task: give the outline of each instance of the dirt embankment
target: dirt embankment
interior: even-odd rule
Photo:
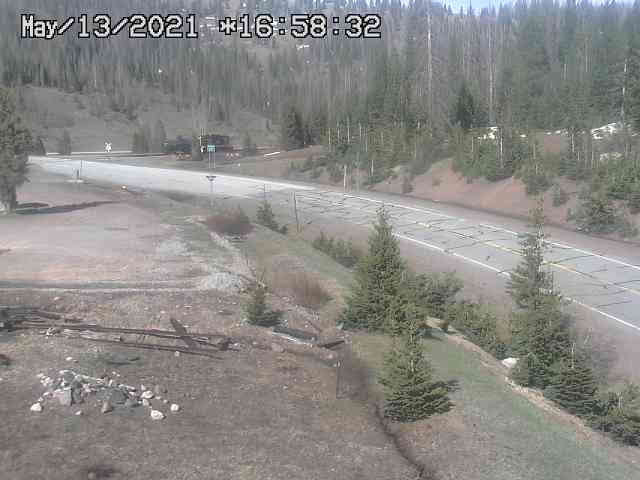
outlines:
[[[498,213],[502,213],[513,216],[528,216],[530,210],[536,205],[537,197],[527,195],[525,184],[519,179],[513,177],[495,182],[490,182],[485,179],[468,180],[452,169],[450,161],[442,161],[437,163],[426,173],[415,177],[412,182],[413,189],[408,195],[429,200],[454,204],[471,208],[478,208]],[[547,190],[543,195],[545,214],[550,222],[564,226],[572,226],[567,220],[568,211],[575,211],[579,203],[578,197],[579,187],[576,183],[563,179],[556,179],[555,183],[561,186],[569,195],[569,200],[564,205],[553,206],[553,189]],[[402,177],[398,175],[397,179],[379,183],[374,189],[378,191],[390,193],[402,193]]]

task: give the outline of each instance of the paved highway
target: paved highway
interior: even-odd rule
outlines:
[[[482,216],[470,210],[460,213],[444,207],[426,208],[427,202],[419,202],[414,199],[391,199],[367,192],[358,194],[333,191],[314,186],[221,174],[217,174],[214,184],[215,195],[249,198],[261,198],[266,191],[273,202],[289,202],[295,190],[299,212],[307,218],[334,218],[341,221],[369,227],[383,201],[390,214],[397,236],[403,240],[431,252],[464,262],[497,275],[507,277],[520,260],[519,231],[498,222],[485,223]],[[640,334],[640,260],[638,249],[604,240],[598,241],[575,233],[576,244],[551,241],[546,252],[547,266],[553,273],[557,286],[569,300],[634,334]],[[149,190],[176,191],[199,195],[208,195],[210,186],[204,171],[200,172],[136,166],[83,160],[82,178]],[[32,162],[51,172],[74,177],[79,166],[79,159],[32,157]],[[620,245],[620,249],[612,250],[611,245]]]

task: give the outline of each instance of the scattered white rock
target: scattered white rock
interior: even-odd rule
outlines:
[[[58,389],[53,392],[53,396],[61,405],[66,407],[71,406],[72,402],[72,395],[71,388],[66,388]]]
[[[171,412],[176,413],[176,412],[180,411],[180,406],[177,404],[171,404],[170,409]]]
[[[154,397],[154,393],[153,392],[149,390],[145,390],[141,395],[141,398],[146,399],[151,399]]]
[[[151,409],[153,410],[150,411],[150,415],[153,420],[161,420],[165,418],[165,415],[160,411]]]
[[[45,378],[45,375],[43,373],[39,373],[35,376],[39,379],[41,379]]]
[[[43,411],[43,407],[41,403],[37,402],[30,407],[30,411],[39,413]]]
[[[143,399],[142,401],[142,405],[146,407],[149,407],[150,405],[150,403],[148,399]]]
[[[276,343],[272,343],[271,346],[271,350],[278,353],[282,353],[284,352],[284,348],[280,345]]]
[[[510,369],[514,367],[517,364],[518,360],[517,358],[509,357],[511,358],[506,358],[501,361],[502,364],[506,367]]]
[[[162,400],[164,404],[168,404],[169,402],[169,400],[165,399]]]
[[[76,412],[75,413],[76,416],[80,416],[84,414],[83,413],[82,410],[79,410]]]
[[[174,354],[175,357],[180,357],[180,353],[179,351],[175,351]]]
[[[74,360],[73,357],[69,356],[67,358],[66,356],[66,361],[69,362],[73,361]]]
[[[147,390],[147,387],[143,384],[141,384],[140,388],[141,392],[143,392]]]

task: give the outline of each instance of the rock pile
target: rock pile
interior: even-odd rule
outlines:
[[[77,405],[94,403],[104,415],[118,408],[134,408],[140,405],[149,407],[151,418],[159,420],[166,417],[158,408],[169,403],[168,399],[160,397],[160,393],[165,393],[167,390],[158,385],[152,390],[143,385],[136,387],[117,382],[116,378],[120,375],[113,371],[113,377],[105,375],[99,378],[76,373],[71,370],[60,370],[54,379],[41,373],[37,375],[40,382],[46,389],[42,396],[29,408],[33,412],[42,412],[45,404],[49,402],[54,402],[66,407]],[[170,405],[171,412],[176,413],[180,410],[180,406],[174,403]],[[78,410],[75,414],[82,415],[82,410]],[[159,405],[154,406],[154,402]]]

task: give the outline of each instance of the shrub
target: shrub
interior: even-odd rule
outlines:
[[[590,421],[590,425],[594,428],[602,431],[611,435],[614,439],[626,444],[640,446],[640,386],[633,383],[626,383],[621,392],[610,392],[598,402],[598,415]]]
[[[315,167],[311,170],[311,174],[310,175],[312,179],[316,179],[320,177],[322,173],[322,169],[319,167]]]
[[[333,237],[326,236],[322,231],[319,236],[312,242],[312,246],[317,249],[330,256],[339,263],[348,268],[353,268],[363,256],[363,253],[349,240],[346,242],[341,239],[335,241]]]
[[[523,170],[521,178],[526,187],[526,191],[527,195],[532,196],[545,192],[550,187],[550,180],[546,173],[541,169],[536,170],[534,167],[530,167]]]
[[[314,168],[314,160],[312,155],[306,157],[304,162],[300,170],[300,171],[304,172],[315,169]]]
[[[330,296],[318,280],[306,272],[297,271],[295,272],[278,272],[273,278],[271,283],[275,291],[281,294],[289,296],[294,300],[295,304],[314,309],[318,309],[330,299]]]
[[[252,226],[250,222],[249,218],[241,208],[239,208],[233,212],[225,212],[209,216],[205,221],[205,223],[210,230],[222,235],[246,235],[252,230]]]
[[[582,194],[582,202],[577,211],[568,217],[568,220],[574,220],[580,229],[586,233],[609,234],[618,231],[624,236],[633,236],[637,234],[635,227],[624,215],[619,213],[616,205],[602,189],[594,190],[593,188]]]
[[[58,141],[58,153],[62,155],[69,155],[72,151],[72,142],[68,131],[64,129],[62,137]]]
[[[280,323],[281,312],[269,310],[266,303],[266,287],[258,282],[254,282],[251,286],[249,291],[250,295],[249,301],[245,307],[245,312],[249,323],[256,326],[269,327],[277,325]]]
[[[333,163],[329,165],[328,170],[329,176],[329,180],[334,183],[340,182],[343,178],[343,169],[340,165],[336,163]]]
[[[453,303],[455,295],[460,291],[463,285],[460,279],[457,278],[454,273],[449,272],[444,274],[414,275],[409,275],[405,281],[402,288],[408,292],[412,302],[423,308],[428,315],[438,318],[443,319],[449,305]]]
[[[275,215],[271,207],[270,203],[266,200],[264,200],[258,209],[256,214],[257,218],[257,223],[279,233],[283,234],[287,234],[287,227],[284,225],[280,227],[275,219]]]
[[[446,313],[446,318],[453,326],[467,337],[471,341],[497,358],[502,359],[506,357],[507,352],[507,348],[505,344],[499,337],[497,331],[497,322],[496,318],[487,308],[477,304],[463,301],[449,306]]]
[[[567,203],[569,199],[569,195],[563,188],[556,184],[553,189],[552,196],[552,203],[554,207],[562,206]]]
[[[450,325],[450,319],[447,317],[445,317],[445,318],[441,320],[440,325],[441,330],[445,333],[448,333]]]
[[[405,176],[403,177],[402,188],[402,193],[405,194],[409,193],[413,190],[413,186],[409,177],[410,176]]]

